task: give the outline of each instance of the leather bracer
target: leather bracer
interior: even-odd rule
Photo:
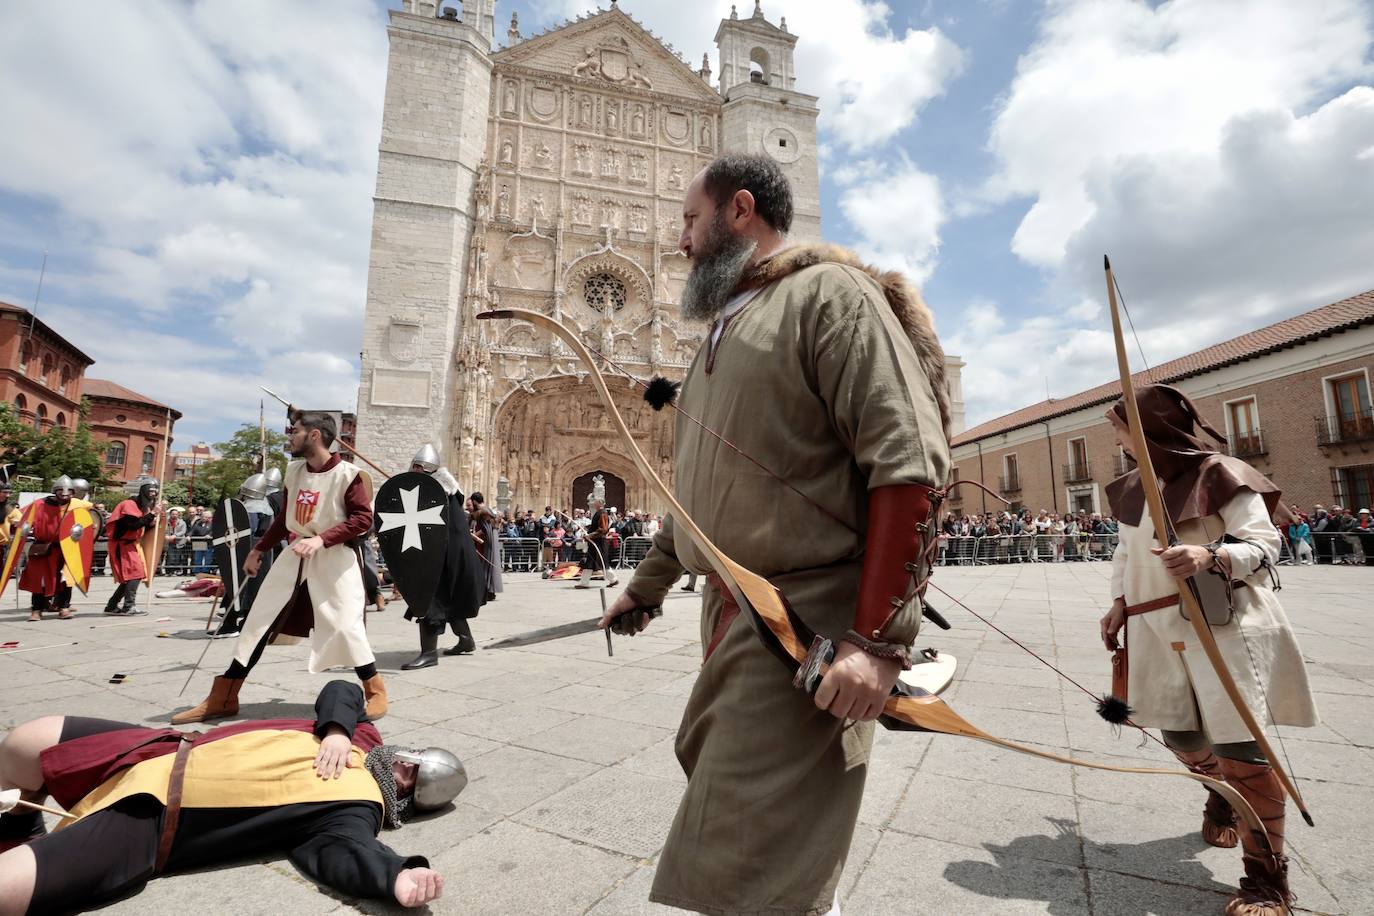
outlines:
[[[910,484],[881,487],[869,491],[868,529],[854,627],[854,631],[865,640],[910,645],[915,638],[921,614],[920,601],[931,573],[938,546],[937,514],[945,493],[924,485]]]

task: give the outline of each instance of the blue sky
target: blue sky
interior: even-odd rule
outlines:
[[[822,193],[825,235],[919,281],[949,351],[962,356],[969,423],[1099,383],[1115,373],[1102,303],[1100,254],[1110,251],[1151,362],[1158,362],[1374,285],[1374,73],[1369,0],[1295,4],[1286,0],[925,0],[766,0],[763,13],[798,34],[798,89],[821,96]],[[44,248],[50,256],[39,314],[98,360],[91,375],[114,380],[184,410],[177,444],[224,439],[239,423],[256,422],[259,382],[303,402],[349,408],[354,400],[387,42],[385,2],[338,0],[330,5],[112,0],[69,18],[41,4],[8,4],[0,15],[0,164],[0,299],[31,307]],[[698,64],[716,26],[731,4],[625,0],[622,7]],[[498,41],[514,10],[526,36],[594,6],[577,0],[500,1]]]

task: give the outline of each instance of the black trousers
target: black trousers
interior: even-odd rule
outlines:
[[[107,602],[106,608],[113,608],[117,606],[122,598],[124,609],[132,609],[136,604],[136,595],[142,580],[135,579],[123,582],[119,584]]]
[[[32,592],[31,599],[31,609],[41,611],[52,609],[69,608],[71,604],[72,588],[67,585],[59,588],[52,597]]]

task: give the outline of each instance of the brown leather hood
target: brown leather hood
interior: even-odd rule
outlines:
[[[824,263],[833,263],[857,269],[869,275],[883,291],[887,302],[911,341],[935,397],[946,436],[950,436],[950,407],[945,372],[945,356],[934,329],[933,316],[917,289],[899,272],[883,270],[865,263],[852,251],[833,244],[816,244],[790,247],[748,269],[737,286],[738,290],[759,288],[805,268]]]

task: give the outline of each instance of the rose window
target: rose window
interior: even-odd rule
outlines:
[[[583,292],[585,300],[592,309],[604,312],[608,303],[612,312],[617,312],[624,308],[626,301],[625,285],[618,279],[608,274],[599,274],[586,279]]]

